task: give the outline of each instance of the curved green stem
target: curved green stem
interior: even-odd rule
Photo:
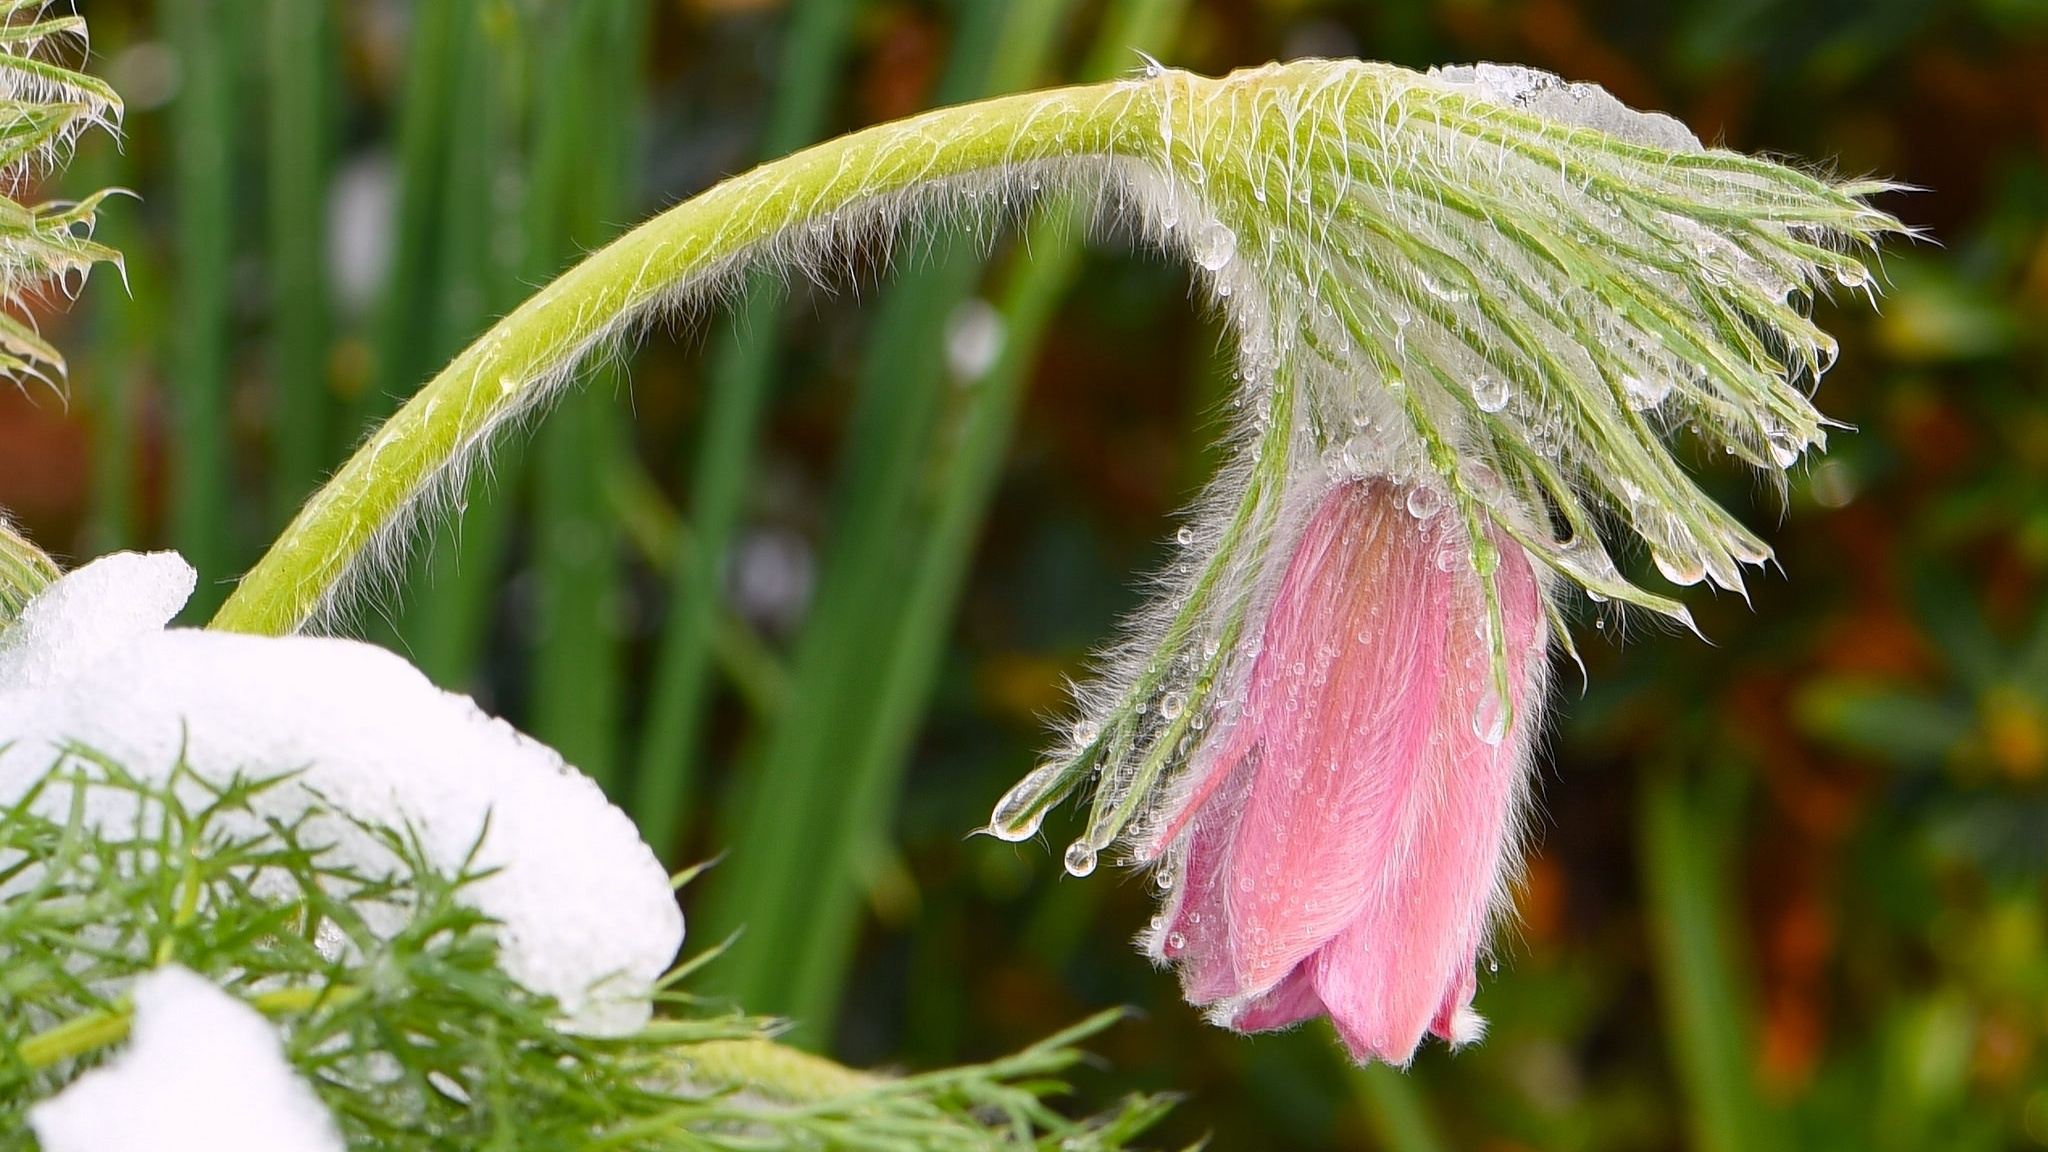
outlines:
[[[903,207],[897,199],[1036,162],[1155,152],[1159,146],[1157,109],[1166,92],[1158,83],[1124,82],[1053,90],[944,109],[836,139],[736,177],[662,214],[598,252],[546,287],[466,349],[367,441],[296,517],[211,623],[217,629],[272,634],[294,631],[325,606],[343,580],[389,532],[400,528],[408,504],[501,424],[537,403],[568,366],[635,316],[679,297],[706,293],[782,244],[790,255],[802,256],[801,245],[891,219]]]

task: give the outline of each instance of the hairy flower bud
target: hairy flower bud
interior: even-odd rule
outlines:
[[[1190,790],[1154,843],[1139,847],[1140,858],[1166,861],[1171,904],[1144,943],[1155,960],[1178,965],[1189,999],[1241,1032],[1283,1027],[1327,1012],[1354,1056],[1406,1064],[1426,1030],[1461,1044],[1477,1038],[1484,1026],[1471,1010],[1475,961],[1510,868],[1544,682],[1547,625],[1535,571],[1520,547],[1508,544],[1496,575],[1510,658],[1507,701],[1499,696],[1493,675],[1485,591],[1471,566],[1472,541],[1428,490],[1376,478],[1340,481],[1323,499],[1297,541],[1247,674],[1217,709],[1217,733],[1193,759]]]

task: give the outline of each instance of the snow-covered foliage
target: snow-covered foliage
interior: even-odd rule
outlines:
[[[193,571],[174,554],[109,556],[62,578],[31,602],[0,644],[0,806],[15,803],[79,748],[112,760],[143,779],[165,780],[181,764],[205,781],[296,774],[256,800],[255,817],[292,824],[316,797],[329,809],[301,833],[336,859],[374,875],[396,864],[376,829],[408,829],[439,869],[488,872],[466,891],[479,910],[499,921],[505,969],[533,991],[556,998],[576,1028],[603,1033],[629,1032],[647,1020],[649,988],[674,958],[684,927],[665,873],[626,816],[552,750],[483,713],[469,699],[442,692],[401,657],[365,643],[327,638],[262,638],[164,628],[193,587]],[[95,794],[84,813],[88,826],[118,836],[133,817],[133,804],[119,794]]]

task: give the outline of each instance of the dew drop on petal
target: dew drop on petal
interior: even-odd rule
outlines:
[[[1181,527],[1176,534],[1176,539],[1179,544],[1185,547],[1193,544],[1195,538],[1192,529],[1188,527]]]
[[[1767,443],[1773,459],[1781,468],[1789,468],[1796,464],[1801,454],[1802,445],[1790,434],[1782,431],[1773,431],[1767,435]]]
[[[1176,931],[1169,934],[1166,939],[1166,949],[1169,954],[1177,954],[1185,950],[1187,943],[1186,937],[1183,933]]]
[[[1072,843],[1067,850],[1064,857],[1064,867],[1069,874],[1076,877],[1084,877],[1089,875],[1097,868],[1098,850],[1084,838]]]
[[[1500,693],[1489,685],[1480,694],[1480,698],[1472,717],[1474,731],[1480,740],[1491,746],[1498,746],[1506,736],[1508,709]]]
[[[1186,706],[1186,696],[1179,692],[1169,692],[1162,697],[1160,703],[1160,717],[1168,722],[1178,719],[1184,711]]]

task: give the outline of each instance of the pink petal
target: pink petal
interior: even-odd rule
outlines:
[[[1422,521],[1408,513],[1402,491],[1383,479],[1342,484],[1325,499],[1302,538],[1266,622],[1263,646],[1251,672],[1242,723],[1255,724],[1261,739],[1253,778],[1226,866],[1230,938],[1238,995],[1263,993],[1352,923],[1398,872],[1412,824],[1395,818],[1412,806],[1445,676],[1452,579],[1435,561],[1447,516]]]
[[[1191,825],[1178,835],[1186,853],[1162,923],[1164,928],[1147,941],[1147,950],[1157,961],[1178,963],[1185,995],[1192,1004],[1207,1004],[1239,994],[1231,959],[1228,910],[1224,898],[1230,843],[1252,779],[1252,759],[1240,752],[1217,768],[1196,801],[1200,808],[1182,819]]]
[[[1315,989],[1314,974],[1315,961],[1313,957],[1303,961],[1270,991],[1238,1008],[1227,1024],[1233,1029],[1245,1033],[1282,1029],[1326,1014],[1327,1010]]]
[[[1507,641],[1514,720],[1496,744],[1483,738],[1492,686],[1490,656],[1482,627],[1487,614],[1478,580],[1466,574],[1460,581],[1450,638],[1453,674],[1441,696],[1420,770],[1382,818],[1392,826],[1391,850],[1370,898],[1354,922],[1318,956],[1316,988],[1354,1056],[1405,1064],[1427,1031],[1461,1043],[1475,1038],[1484,1025],[1470,1010],[1477,952],[1483,946],[1490,917],[1503,896],[1513,821],[1527,789],[1535,711],[1540,703],[1546,651],[1540,592],[1524,552],[1509,545],[1496,575]]]

